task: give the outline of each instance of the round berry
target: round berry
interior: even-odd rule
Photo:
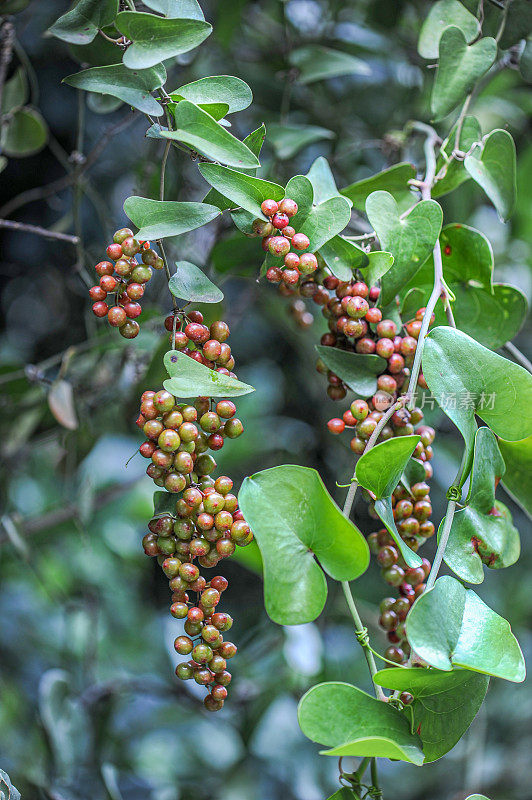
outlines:
[[[270,217],[277,213],[279,209],[279,206],[277,202],[271,199],[265,199],[261,204],[261,209],[265,216]]]
[[[306,250],[310,245],[310,239],[305,234],[301,233],[295,233],[291,240],[293,246],[297,250]]]

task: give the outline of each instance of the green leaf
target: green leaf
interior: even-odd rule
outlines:
[[[99,114],[107,114],[112,113],[118,109],[123,104],[121,100],[110,95],[106,95],[89,92],[86,99],[87,108],[94,113]]]
[[[516,154],[514,141],[510,133],[502,129],[493,130],[485,139],[480,156],[475,152],[465,158],[464,163],[465,169],[491,200],[502,220],[507,221],[513,212],[516,204]]]
[[[471,590],[466,590],[455,578],[444,576],[438,579],[433,587],[418,598],[407,617],[406,624],[408,639],[414,651],[430,665],[445,671],[450,671],[455,667],[461,667],[515,682],[522,682],[525,677],[525,663],[518,643],[511,631],[510,624],[491,609]]]
[[[118,14],[115,24],[118,30],[125,36],[133,42],[124,53],[123,60],[124,65],[130,69],[144,69],[155,65],[162,61],[187,52],[201,44],[211,34],[212,26],[203,20],[187,18],[163,18],[152,14],[141,12],[123,11]]]
[[[353,270],[365,267],[369,264],[368,254],[358,246],[339,235],[336,235],[320,248],[319,253],[322,257],[333,274],[341,280],[346,281],[350,281],[353,277]]]
[[[528,306],[526,298],[520,290],[513,286],[502,284],[494,284],[492,294],[483,289],[461,284],[451,284],[451,289],[456,297],[456,301],[453,305],[456,326],[490,349],[497,349],[517,335],[527,316]]]
[[[470,177],[464,167],[463,160],[453,159],[448,162],[444,176],[437,180],[432,190],[432,197],[436,198],[452,191],[458,187]],[[469,152],[473,144],[481,141],[482,135],[480,125],[477,119],[472,116],[465,116],[459,138],[459,149],[465,153]],[[445,164],[443,153],[450,159],[455,146],[457,125],[455,125],[443,143],[437,160],[436,175],[440,174]]]
[[[249,134],[243,141],[245,144],[257,158],[259,157],[266,134],[266,129],[263,123],[259,128]],[[233,205],[232,202],[221,194],[216,189],[211,188],[204,199],[204,202],[215,205],[222,211],[229,209]],[[242,169],[241,172],[252,176],[256,174],[258,168]]]
[[[170,376],[170,380],[165,380],[163,384],[165,389],[177,397],[186,398],[201,396],[218,397],[236,397],[255,391],[253,387],[209,368],[179,351],[168,351],[164,357],[164,365]]]
[[[217,303],[223,300],[224,294],[198,267],[187,261],[176,262],[177,270],[172,276],[168,284],[170,291],[175,297],[192,302]]]
[[[459,429],[465,440],[469,459],[471,458],[476,430],[475,413],[493,430],[496,435],[511,441],[517,441],[532,435],[532,408],[528,399],[532,394],[532,376],[520,366],[490,351],[462,332],[442,325],[432,330],[426,338],[422,363],[424,376],[431,391],[444,411]],[[449,402],[454,396],[455,402]]]
[[[483,288],[491,292],[494,263],[492,247],[486,236],[478,230],[463,224],[450,224],[443,228],[440,237],[444,275],[447,283],[469,283],[473,286]],[[433,262],[431,258],[430,271],[432,277],[433,272]]]
[[[298,210],[296,215],[291,219],[291,224],[297,231],[303,221],[307,218],[312,208],[315,199],[313,185],[307,176],[299,175],[291,177],[286,186],[285,196],[296,201],[298,205]]]
[[[431,101],[431,108],[435,119],[441,119],[451,112],[470,92],[479,78],[491,67],[495,60],[497,52],[497,44],[494,38],[484,37],[469,46],[461,29],[451,25],[443,31],[439,45],[439,62],[434,83]]]
[[[174,101],[185,99],[197,105],[216,104],[226,104],[228,108],[226,113],[235,113],[248,107],[252,101],[253,97],[251,90],[244,81],[234,76],[222,75],[206,77],[176,88],[170,95]]]
[[[23,157],[30,156],[40,151],[46,144],[48,137],[48,129],[45,121],[39,112],[35,109],[27,107],[16,112],[8,123],[3,140],[3,151],[7,156],[16,157]]]
[[[333,131],[317,126],[293,124],[270,124],[268,129],[270,140],[277,156],[281,159],[289,159],[309,144],[325,139],[334,139],[336,134]]]
[[[1,114],[7,114],[11,113],[25,105],[28,99],[28,85],[25,72],[22,67],[18,67],[14,74],[9,80],[5,82],[2,95]]]
[[[491,568],[504,568],[516,562],[520,554],[520,544],[518,531],[513,527],[510,514],[502,504],[495,504],[495,487],[505,471],[505,465],[493,434],[487,427],[482,427],[476,432],[473,462],[468,495],[465,507],[456,511],[453,519],[449,541],[445,553],[444,560],[453,572],[461,579],[470,583],[481,583],[484,578],[483,564]],[[441,525],[438,538],[441,534]]]
[[[503,482],[504,487],[511,496],[528,514],[532,520],[532,435],[527,438],[517,441],[508,441],[499,437],[499,447],[505,462],[506,470]]]
[[[321,249],[330,239],[342,232],[349,222],[351,214],[350,205],[345,198],[338,196],[329,199],[317,206],[313,206],[299,230],[310,238],[310,249],[313,253]]]
[[[392,438],[376,445],[370,450],[362,455],[356,464],[355,476],[360,485],[374,494],[376,498],[380,499],[391,496],[398,484],[417,444],[420,440],[419,435],[411,435]]]
[[[166,17],[173,18],[177,17],[204,20],[204,16],[200,6],[197,0],[144,0],[144,4],[151,9],[162,14]]]
[[[326,158],[320,155],[312,164],[306,176],[310,181],[312,185],[314,193],[314,202],[318,205],[333,197],[339,196],[339,194],[333,174]]]
[[[509,8],[503,33],[501,37],[500,44],[501,49],[507,49],[529,35],[532,31],[532,8],[528,0],[513,0]]]
[[[375,500],[375,510],[381,521],[392,537],[403,559],[409,567],[419,567],[422,563],[422,559],[408,546],[399,533],[396,526],[391,503],[391,497]]]
[[[386,367],[385,359],[373,354],[362,354],[340,350],[336,348],[319,345],[314,346],[326,366],[330,369],[347,384],[352,391],[363,397],[368,397],[374,394],[377,388],[377,377]]]
[[[356,74],[360,76],[367,76],[372,72],[367,64],[360,59],[348,53],[316,45],[308,45],[292,51],[289,57],[289,62],[299,70],[298,79],[300,83],[306,84],[324,79],[336,77],[341,75]]]
[[[439,54],[439,45],[440,39],[445,29],[451,25],[461,29],[468,43],[474,40],[480,32],[480,24],[477,18],[472,14],[457,0],[439,0],[432,5],[421,29],[418,44],[418,51],[421,56],[427,59],[437,59]]]
[[[65,77],[62,81],[76,88],[105,95],[110,95],[147,114],[154,116],[159,116],[163,114],[162,107],[150,93],[165,83],[166,79],[166,71],[163,65],[159,64],[152,68],[134,71],[126,68],[123,64],[114,64],[116,65],[93,67]]]
[[[92,66],[110,66],[116,64],[117,60],[120,56],[120,52],[116,46],[102,37],[97,36],[90,44],[69,44],[68,49],[69,53],[73,59],[85,67]],[[105,32],[109,35],[116,35],[113,26],[109,26]]]
[[[423,462],[413,457],[408,462],[401,478],[401,484],[406,488],[409,493],[411,493],[411,486],[415,483],[427,480],[426,478],[425,468]]]
[[[165,491],[155,491],[153,497],[154,509],[153,516],[164,516],[169,515],[176,516],[176,499],[175,494]]]
[[[392,254],[385,251],[372,251],[367,254],[370,264],[366,267],[360,267],[364,281],[370,286],[374,285],[380,279],[390,270],[394,262]]]
[[[214,206],[196,202],[159,201],[132,195],[124,203],[124,210],[129,219],[140,229],[136,235],[141,240],[165,238],[178,235],[195,229],[211,221],[220,214],[219,209]]]
[[[341,682],[330,682],[315,685],[301,698],[298,709],[299,724],[304,734],[310,739],[331,748],[321,753],[330,756],[381,757],[410,762],[420,766],[424,759],[419,737],[411,732],[405,715],[390,705],[377,700],[352,685]]]
[[[354,800],[355,796],[354,792],[350,789],[348,787],[344,786],[337,791],[326,800]]]
[[[490,800],[485,795],[475,794],[474,795],[470,795],[465,799],[468,800]]]
[[[489,686],[489,677],[466,670],[455,670],[450,673],[432,669],[408,668],[392,668],[378,671],[374,679],[376,683],[384,688],[401,692],[406,691],[413,695],[414,701],[405,709],[405,713],[412,721],[412,729],[418,733],[422,741],[425,763],[435,761],[450,751],[461,738],[469,727],[481,706]]]
[[[157,132],[158,137],[181,142],[208,158],[234,167],[253,168],[260,166],[260,162],[248,147],[217,122],[205,111],[187,100],[182,100],[174,108],[175,130],[161,129]]]
[[[408,184],[409,179],[416,179],[416,170],[413,164],[406,162],[402,162],[370,177],[356,182],[342,189],[340,193],[348,198],[357,210],[365,210],[366,201],[370,194],[379,190],[383,190],[391,194],[396,201],[401,212],[407,209],[415,203],[415,198]]]
[[[383,279],[380,302],[383,307],[393,300],[396,294],[416,273],[430,255],[440,234],[443,215],[438,202],[431,200],[420,201],[405,217],[401,218],[397,202],[389,192],[378,191],[371,193],[366,202],[366,210],[368,217],[376,232],[382,247],[393,254],[394,263]]]
[[[49,28],[49,32],[55,37],[67,42],[81,45],[90,43],[98,35],[98,30],[112,24],[118,12],[118,0],[81,0],[72,9],[63,15]]]
[[[18,13],[26,8],[32,0],[0,0],[0,14],[11,14]]]
[[[312,621],[321,613],[327,596],[327,585],[323,570],[334,579],[342,581],[353,580],[365,572],[369,563],[369,550],[365,539],[356,526],[345,517],[328,493],[319,475],[315,470],[300,466],[284,465],[262,471],[245,479],[239,493],[239,505],[258,542],[264,564],[264,589],[266,612],[278,624],[294,625]]]
[[[235,170],[215,164],[204,164],[199,164],[199,171],[208,183],[224,197],[228,198],[234,205],[242,208],[252,214],[257,218],[264,218],[261,208],[261,203],[266,199],[281,200],[284,196],[284,188],[277,184],[257,178]]]

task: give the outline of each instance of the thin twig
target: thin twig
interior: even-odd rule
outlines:
[[[46,229],[42,227],[10,220],[0,219],[0,228],[8,229],[38,235],[50,239],[54,239],[68,242],[74,245],[79,244],[79,238],[76,236]]]
[[[508,341],[504,346],[504,348],[513,358],[516,362],[520,364],[523,368],[532,373],[532,364],[529,360],[512,342]]]

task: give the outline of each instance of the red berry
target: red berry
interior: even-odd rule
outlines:
[[[283,274],[281,269],[278,267],[270,267],[266,273],[266,277],[268,281],[274,284],[278,284],[282,279]]]
[[[98,317],[103,317],[107,315],[109,309],[107,304],[102,301],[98,301],[93,304],[92,309],[94,314]]]
[[[380,294],[380,288],[375,286],[374,286],[370,288],[369,293],[369,299],[373,302],[375,302],[378,298]]]
[[[265,216],[271,217],[278,212],[279,206],[277,202],[271,199],[265,199],[261,204],[261,209]]]
[[[136,301],[143,297],[144,291],[144,287],[142,284],[134,283],[130,283],[126,288],[126,293],[128,297],[132,300]]]
[[[115,327],[119,327],[125,324],[127,318],[125,310],[119,306],[114,306],[109,309],[108,314],[108,318],[109,324]]]
[[[123,254],[122,246],[118,243],[114,243],[107,246],[106,252],[109,258],[115,261],[119,259]]]
[[[142,312],[142,308],[140,304],[135,302],[129,302],[124,305],[124,310],[128,318],[133,319],[139,316]]]
[[[107,292],[99,286],[93,286],[89,291],[90,298],[95,301],[101,301],[105,299],[107,295]]]
[[[286,227],[289,223],[289,218],[286,214],[282,213],[276,213],[272,219],[272,223],[275,229],[281,230]]]
[[[269,252],[274,256],[279,257],[284,257],[290,250],[290,240],[289,240],[282,236],[274,236],[269,239],[268,248]]]
[[[117,285],[117,281],[115,277],[111,275],[104,275],[100,280],[100,286],[106,293],[113,292]]]
[[[345,428],[345,424],[343,420],[339,418],[334,418],[328,421],[327,426],[330,432],[334,434],[339,434],[343,432]]]
[[[295,230],[292,226],[288,225],[283,229],[283,235],[287,238],[292,239],[296,232]]]
[[[303,253],[300,257],[300,262],[299,267],[300,271],[304,274],[309,274],[313,272],[317,269],[318,265],[317,259],[315,255],[311,253]]]
[[[112,263],[108,261],[102,261],[95,265],[95,269],[97,273],[100,277],[104,275],[112,275],[114,271],[114,267]]]
[[[305,234],[301,233],[296,233],[292,238],[292,246],[297,250],[306,250],[310,245],[310,240]]]
[[[366,314],[365,318],[367,322],[372,324],[380,322],[382,318],[382,313],[379,309],[374,307],[369,309]]]
[[[200,343],[204,343],[208,341],[210,335],[209,330],[207,327],[199,323],[191,322],[186,326],[184,331],[188,338],[192,340],[196,344]]]
[[[284,198],[279,204],[279,211],[291,218],[293,216],[298,212],[298,207],[297,203],[293,200],[289,198]]]
[[[285,256],[284,261],[285,267],[291,269],[295,269],[299,268],[300,264],[300,257],[296,253],[290,252]]]

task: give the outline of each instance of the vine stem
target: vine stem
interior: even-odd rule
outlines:
[[[159,188],[159,200],[164,202],[165,192],[165,175],[168,158],[172,143],[170,139],[166,141],[161,162],[161,170]],[[171,279],[171,275],[166,254],[163,245],[162,239],[158,239],[157,241],[164,263],[165,272],[168,283]],[[177,300],[171,292],[172,299],[172,303],[174,311],[177,309]],[[168,111],[165,106],[166,116],[169,128],[171,128],[171,121]],[[175,330],[174,332],[174,345],[175,343]]]
[[[532,374],[532,363],[526,357],[512,342],[508,341],[504,346],[504,348],[514,359],[518,363],[524,368]]]
[[[436,552],[430,572],[426,582],[426,591],[432,589],[434,585],[442,563],[449,537],[457,504],[461,497],[461,486],[464,480],[463,476],[467,465],[467,452],[464,452],[461,464],[457,474],[447,493],[448,503],[444,518],[442,531]]]

